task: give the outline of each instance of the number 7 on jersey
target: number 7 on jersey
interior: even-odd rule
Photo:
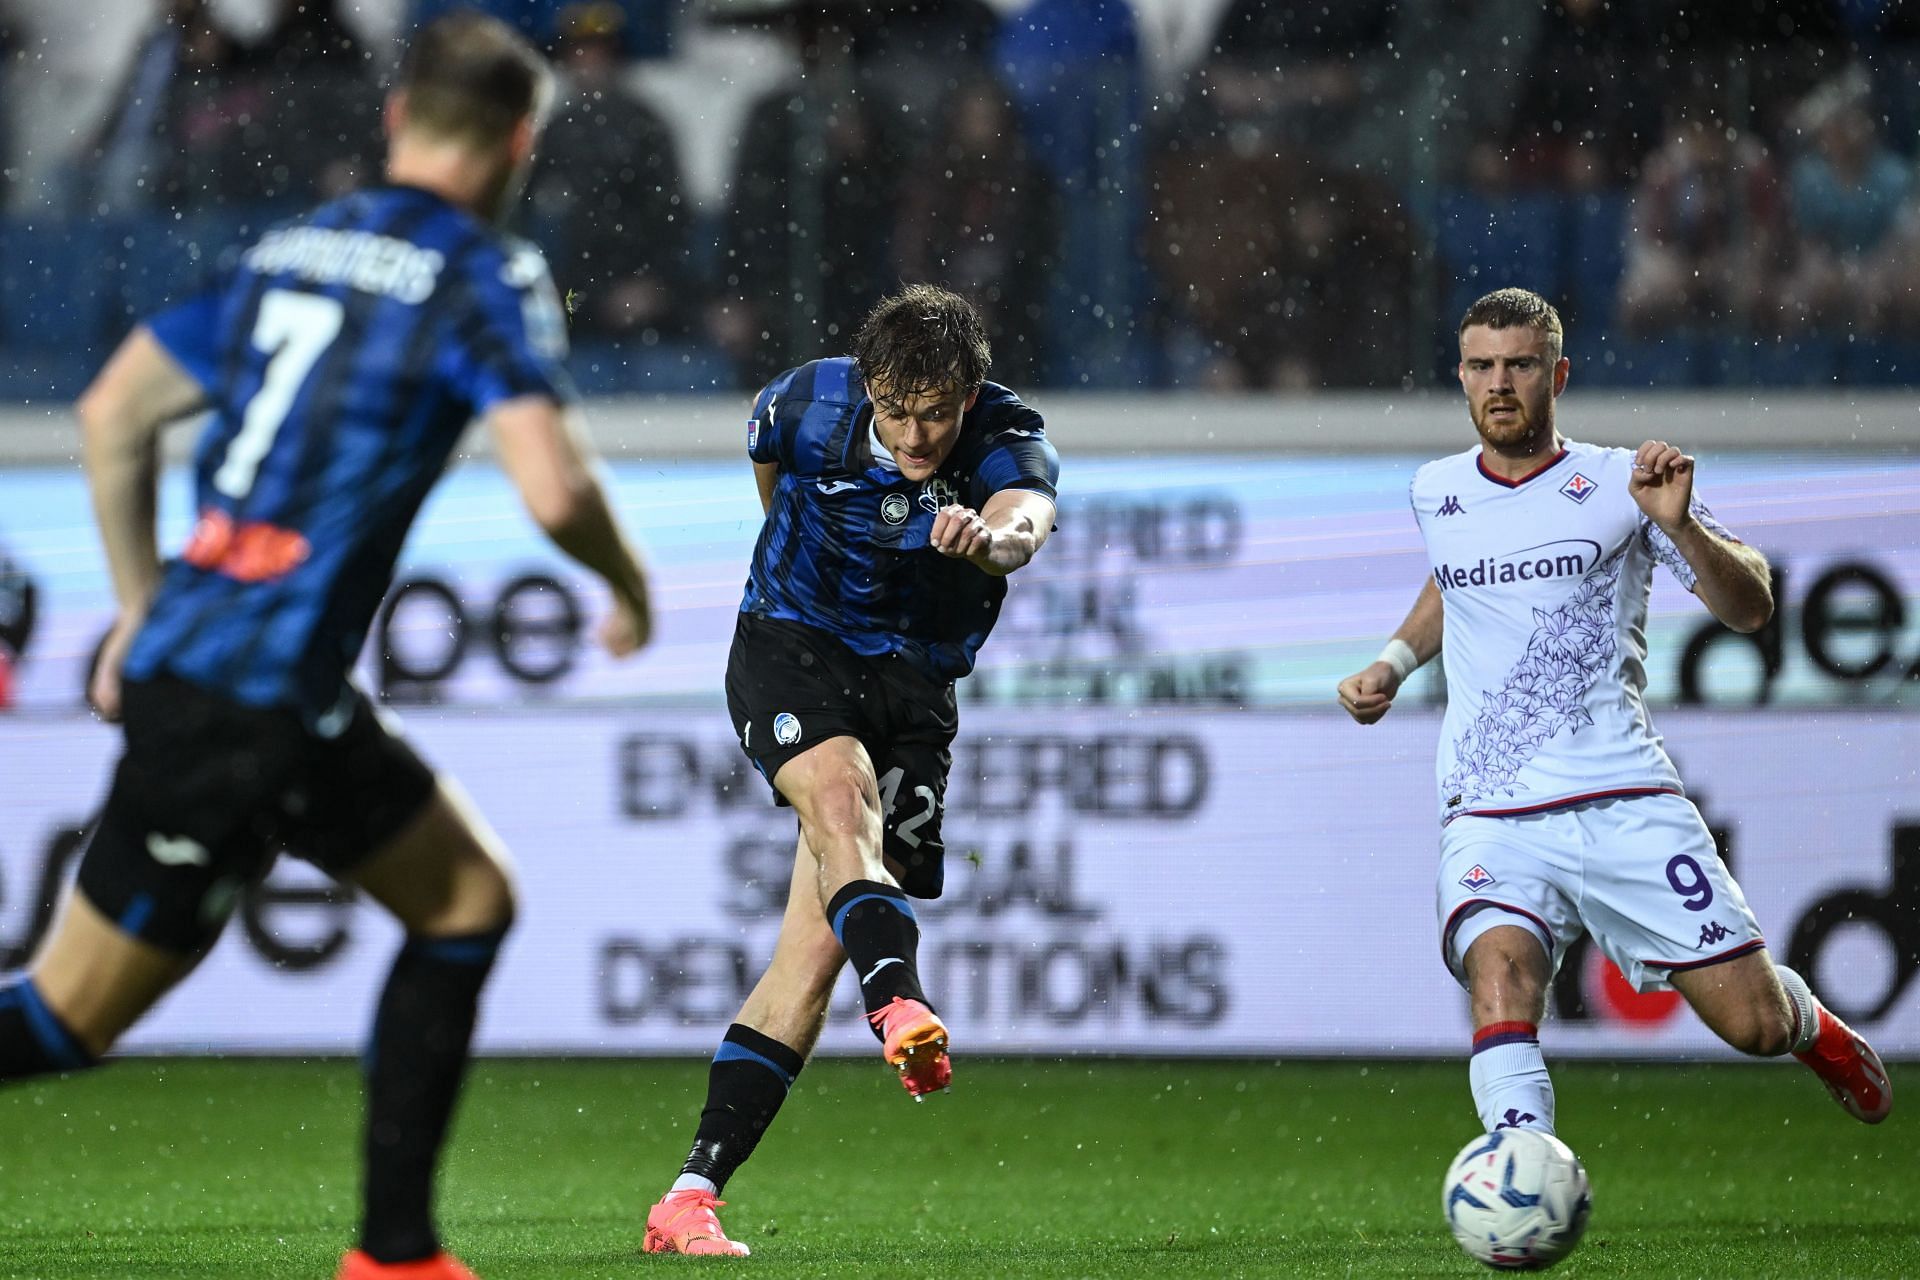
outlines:
[[[239,499],[250,493],[258,472],[298,394],[316,363],[342,330],[345,309],[337,299],[284,289],[269,289],[262,296],[249,342],[269,356],[260,386],[247,404],[241,427],[230,442],[224,461],[212,479],[213,488],[227,497]]]

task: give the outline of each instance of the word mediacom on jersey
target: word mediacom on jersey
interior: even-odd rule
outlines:
[[[1579,578],[1601,559],[1600,545],[1590,540],[1568,540],[1531,548],[1505,556],[1484,558],[1466,566],[1442,564],[1433,569],[1435,580],[1443,591],[1472,586],[1498,585],[1563,578]]]
[[[1339,716],[1196,711],[1026,713],[975,707],[957,745],[949,803],[947,896],[922,910],[924,973],[960,1044],[983,1051],[1299,1055],[1455,1054],[1470,1033],[1463,999],[1440,963],[1432,903],[1437,831],[1430,811],[1436,716],[1410,709],[1364,731]],[[479,1035],[488,1052],[709,1053],[771,947],[791,859],[794,823],[746,770],[723,722],[622,711],[518,712],[416,710],[405,719],[422,752],[463,779],[515,852],[524,889],[522,926],[504,954]],[[1760,711],[1739,716],[1673,709],[1661,718],[1665,737],[1777,953],[1810,974],[1824,996],[1890,1056],[1920,1057],[1920,826],[1908,716]],[[391,957],[391,925],[286,859],[242,904],[240,917],[198,975],[134,1033],[134,1050],[353,1052],[364,1035],[364,1003]],[[73,719],[0,738],[12,800],[0,810],[0,941],[10,964],[29,954],[114,750],[107,730]],[[1592,947],[1576,946],[1556,983],[1549,1036],[1556,1054],[1658,1056],[1726,1053],[1670,995],[1634,996]],[[832,1052],[872,1051],[849,980],[822,1045]],[[1715,948],[1712,903],[1700,903],[1701,951]],[[242,1027],[229,1016],[236,1005],[255,1011]]]

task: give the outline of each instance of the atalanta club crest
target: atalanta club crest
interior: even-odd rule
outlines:
[[[903,524],[907,519],[911,511],[911,503],[905,495],[900,493],[890,493],[882,501],[880,511],[882,518],[888,525],[897,526]]]
[[[1460,878],[1459,883],[1470,891],[1478,892],[1496,883],[1496,879],[1481,866],[1476,864],[1464,875]]]
[[[1583,503],[1598,486],[1582,474],[1576,472],[1559,491],[1577,503]]]

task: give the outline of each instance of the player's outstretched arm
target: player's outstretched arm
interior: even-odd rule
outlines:
[[[1772,616],[1771,570],[1764,556],[1755,549],[1716,534],[1694,516],[1692,500],[1695,459],[1664,441],[1648,440],[1636,450],[1628,490],[1647,517],[1662,531],[1691,567],[1697,579],[1693,589],[1719,621],[1735,631],[1750,633],[1763,627]]]
[[[994,493],[979,513],[958,504],[943,508],[936,516],[929,543],[942,554],[966,560],[989,574],[1005,577],[1030,562],[1052,532],[1055,502],[1035,490],[1007,489]]]
[[[651,635],[652,617],[647,574],[630,540],[618,522],[595,467],[592,452],[572,414],[545,396],[525,396],[497,404],[487,415],[502,466],[519,491],[532,518],[563,552],[605,580],[613,596],[613,611],[600,627],[600,642],[613,656],[624,656],[646,644]]]
[[[1385,717],[1402,683],[1411,673],[1441,651],[1444,631],[1444,605],[1438,589],[1429,577],[1408,615],[1378,658],[1366,668],[1340,682],[1337,691],[1341,705],[1359,724],[1370,725]]]
[[[142,325],[129,334],[76,403],[89,488],[118,606],[118,617],[102,649],[88,692],[94,707],[108,720],[119,719],[119,669],[162,575],[155,528],[159,433],[163,426],[204,408],[207,399],[200,385]]]

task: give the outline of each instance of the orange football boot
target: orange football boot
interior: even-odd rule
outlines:
[[[381,1263],[357,1248],[346,1254],[341,1262],[336,1280],[478,1280],[474,1273],[452,1255],[443,1251],[425,1259],[399,1263]]]
[[[667,1194],[649,1210],[644,1241],[644,1251],[651,1253],[675,1253],[689,1255],[720,1255],[747,1256],[751,1252],[746,1244],[730,1240],[725,1234],[713,1210],[725,1204],[709,1191],[688,1189]]]
[[[883,1009],[869,1015],[869,1020],[884,1037],[883,1056],[895,1067],[908,1094],[918,1103],[930,1092],[951,1090],[952,1065],[948,1052],[948,1032],[940,1018],[924,1003],[895,996]]]

